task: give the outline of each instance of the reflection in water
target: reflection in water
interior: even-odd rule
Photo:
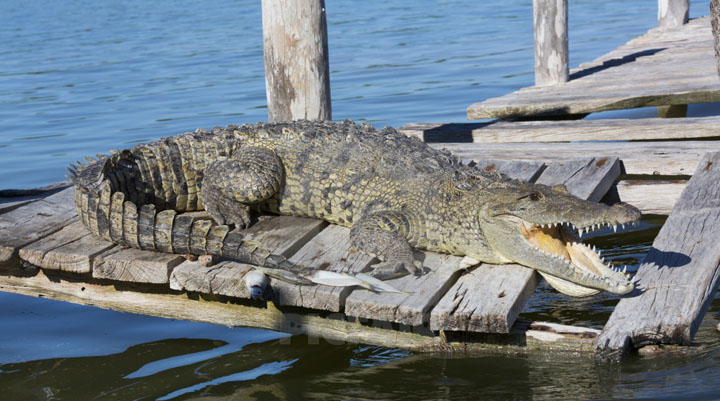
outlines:
[[[50,359],[0,365],[0,385],[5,400],[87,400],[91,399],[146,400],[194,399],[213,400],[273,400],[296,399],[330,400],[343,399],[531,399],[535,400],[660,398],[711,399],[716,397],[720,380],[720,348],[715,327],[720,309],[720,299],[716,299],[700,329],[695,346],[653,357],[633,355],[621,364],[598,363],[589,355],[550,353],[509,356],[487,355],[474,358],[416,354],[407,351],[360,345],[339,345],[303,336],[253,343],[230,351],[234,345],[221,341],[206,339],[173,339],[135,345],[120,353],[103,356]]]

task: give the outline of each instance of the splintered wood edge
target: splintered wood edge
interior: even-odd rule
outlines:
[[[407,349],[420,352],[444,352],[470,355],[497,354],[515,354],[529,352],[566,352],[592,354],[596,340],[585,334],[589,329],[576,328],[581,334],[565,329],[557,332],[543,324],[534,329],[531,324],[516,328],[513,334],[500,336],[469,333],[436,333],[423,326],[415,327],[362,319],[358,320],[349,319],[342,313],[331,313],[324,316],[303,309],[299,312],[281,311],[272,304],[254,306],[249,304],[192,299],[185,293],[162,293],[121,291],[110,285],[96,284],[53,277],[52,282],[41,270],[35,277],[0,276],[0,291],[64,301],[119,311],[232,326],[250,327],[323,338],[334,344],[340,342],[369,344],[387,347]]]

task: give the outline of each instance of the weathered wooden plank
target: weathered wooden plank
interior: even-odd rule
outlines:
[[[250,299],[250,294],[246,287],[244,279],[246,273],[253,269],[251,265],[239,263],[231,261],[222,261],[211,266],[205,266],[195,261],[185,261],[173,269],[170,278],[170,288],[177,290],[236,297]]]
[[[80,221],[77,221],[50,235],[39,241],[34,242],[20,249],[19,254],[22,259],[32,264],[43,268],[84,273],[89,273],[91,269],[91,262],[94,257],[116,245],[92,235]]]
[[[43,198],[67,188],[71,185],[68,181],[64,181],[38,188],[26,189],[4,189],[0,190],[0,214],[30,203]]]
[[[61,229],[77,219],[74,200],[74,188],[68,188],[55,194],[0,215],[0,264],[17,262],[19,248]]]
[[[634,278],[638,289],[622,298],[606,325],[597,343],[597,350],[602,356],[615,357],[620,356],[630,348],[638,348],[648,344],[664,343],[677,344],[690,344],[710,303],[714,297],[720,275],[720,249],[715,245],[720,235],[720,153],[713,153],[705,156],[658,235]]]
[[[519,265],[488,265],[482,264],[460,277],[431,312],[430,319],[431,330],[494,332],[505,333],[509,332],[515,320],[539,283],[539,277],[533,270]],[[587,199],[599,200],[620,174],[619,161],[615,159],[599,158],[591,158],[551,164],[546,167],[536,182],[547,185],[565,184],[571,194]]]
[[[534,292],[539,282],[539,276],[532,270],[520,265],[500,265],[482,264],[463,275],[441,300],[433,310],[430,317],[430,329],[435,330],[444,330],[501,333],[508,333],[514,320],[521,311],[526,302]]]
[[[596,142],[588,143],[515,143],[511,144],[433,143],[429,145],[438,148],[446,148],[462,159],[479,161],[486,160],[510,160],[541,161],[547,163],[572,159],[576,158],[580,155],[592,155],[621,158],[627,174],[648,175],[691,175],[698,165],[700,159],[705,152],[711,152],[720,151],[720,141],[688,141],[686,142],[614,142],[600,143]]]
[[[375,258],[351,249],[350,241],[349,228],[335,225],[330,225],[313,238],[291,257],[289,261],[317,269],[348,273],[356,273],[367,269]],[[307,308],[337,312],[344,308],[347,296],[354,290],[350,287],[334,287],[322,285],[298,286],[275,280],[270,283],[274,294],[274,301],[281,305],[301,306]]]
[[[651,214],[668,215],[671,211],[687,184],[686,180],[663,180],[659,181],[649,180],[622,180],[617,183],[617,190],[620,201],[628,203],[640,209],[643,214]]]
[[[169,283],[169,279],[172,269],[186,259],[182,256],[173,254],[151,251],[132,249],[118,247],[96,257],[93,261],[92,276],[97,278],[139,283],[149,283],[162,284]]]
[[[426,252],[423,264],[425,271],[421,277],[409,275],[396,279],[386,281],[395,288],[409,292],[407,294],[397,293],[376,293],[363,289],[357,289],[346,299],[345,313],[350,316],[394,322],[411,325],[420,325],[429,322],[429,311],[444,294],[460,274],[459,265],[462,258],[455,256]]]
[[[26,278],[0,275],[0,291],[59,300],[127,312],[144,314],[168,318],[190,320],[230,326],[254,327],[325,339],[334,342],[362,343],[394,348],[400,348],[423,352],[450,352],[454,354],[481,355],[488,353],[559,352],[592,352],[594,344],[593,330],[560,325],[554,326],[538,322],[523,325],[513,330],[513,334],[498,341],[495,337],[486,338],[480,335],[465,335],[460,338],[450,339],[435,334],[423,327],[401,326],[399,330],[392,330],[389,324],[380,321],[347,319],[343,313],[332,313],[324,317],[306,311],[296,312],[282,312],[268,302],[267,307],[248,306],[244,304],[208,301],[202,298],[191,299],[185,294],[162,294],[145,291],[140,292],[117,290],[114,286],[75,280],[71,277],[54,277],[51,281],[42,271],[35,276]]]
[[[498,171],[511,178],[525,181],[534,182],[538,178],[545,167],[545,163],[541,162],[514,161],[500,160],[484,160],[476,162],[476,165],[480,168],[486,171]]]
[[[254,240],[262,244],[262,246],[270,250],[274,253],[289,257],[299,250],[303,246],[313,237],[329,224],[321,220],[309,218],[290,216],[271,216],[259,221],[243,232],[247,239]]]
[[[600,157],[579,159],[549,164],[537,181],[538,184],[551,185],[561,184],[565,185],[570,193],[583,199],[597,202],[606,194],[608,190],[619,176],[621,171],[619,159],[615,158]]]
[[[545,142],[643,140],[679,139],[717,137],[720,124],[720,116],[664,119],[651,118],[633,119],[615,119],[556,121],[552,120],[538,121],[515,121],[511,122],[498,120],[488,123],[412,123],[399,128],[399,131],[407,135],[417,137],[427,142],[463,142],[486,143]]]
[[[249,265],[228,261],[224,261],[208,267],[195,262],[184,262],[173,269],[170,279],[170,285],[172,289],[245,298],[250,298],[244,283],[244,276],[250,269]],[[324,228],[328,223],[316,219],[288,216],[267,216],[243,232],[247,238],[258,242],[274,253],[289,257],[294,254]],[[278,284],[274,282],[277,291],[283,290],[285,297],[296,298],[299,291],[295,286]]]
[[[665,29],[657,28],[648,32],[644,38],[632,41],[607,55],[582,68],[571,71],[569,82],[557,86],[525,88],[508,95],[473,104],[467,110],[469,119],[506,118],[524,116],[582,114],[600,111],[639,107],[710,102],[720,101],[720,84],[717,80],[709,18],[699,18],[675,29]]]

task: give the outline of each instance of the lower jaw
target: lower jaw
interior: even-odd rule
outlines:
[[[582,286],[546,273],[541,272],[537,272],[554,288],[559,292],[572,297],[585,297],[594,295],[599,293],[601,291],[596,289]]]

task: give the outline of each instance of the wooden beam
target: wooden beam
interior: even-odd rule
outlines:
[[[669,28],[681,26],[687,23],[689,19],[689,0],[658,0],[658,26],[662,28]]]
[[[714,299],[720,276],[720,249],[716,245],[720,232],[720,153],[712,153],[705,156],[658,235],[633,280],[637,287],[635,291],[623,297],[615,309],[598,340],[597,351],[602,357],[619,358],[630,349],[657,343],[689,345],[693,338],[710,303]]]
[[[317,269],[348,273],[357,273],[366,269],[374,261],[374,257],[351,250],[349,228],[336,225],[330,225],[309,241],[290,258],[291,262]],[[301,286],[273,280],[271,284],[273,291],[277,296],[273,299],[280,305],[297,306],[314,309],[335,312],[341,311],[345,307],[346,299],[354,289],[350,287],[335,287],[320,285]]]
[[[512,334],[500,337],[457,333],[450,333],[446,336],[432,332],[427,327],[419,326],[394,325],[384,321],[348,318],[342,313],[321,314],[313,311],[299,309],[281,310],[272,304],[252,303],[229,299],[214,300],[178,292],[160,293],[149,291],[132,291],[117,289],[114,285],[100,282],[87,282],[68,275],[48,277],[42,270],[33,277],[17,277],[0,275],[0,291],[58,300],[126,312],[137,313],[174,319],[190,320],[222,325],[252,327],[322,338],[332,342],[360,343],[425,352],[447,352],[460,355],[515,354],[528,352],[553,353],[561,352],[590,353],[593,349],[597,330],[540,322],[520,324],[512,330]]]
[[[371,319],[376,319],[415,326],[427,324],[430,318],[430,312],[441,297],[443,297],[461,273],[458,267],[462,258],[456,256],[426,252],[423,262],[425,272],[419,277],[409,275],[386,282],[392,286],[408,293],[377,293],[362,289],[355,289],[346,300],[345,313],[349,316]]]
[[[619,201],[628,203],[640,209],[643,214],[648,214],[669,215],[671,211],[687,184],[686,180],[622,180],[617,183],[617,190],[619,197]]]
[[[534,43],[535,55],[534,67],[535,71],[535,86],[541,86],[555,85],[569,81],[568,22],[568,0],[533,0]]]
[[[326,13],[325,0],[262,0],[262,16],[266,85],[269,121],[277,122],[300,119],[321,120],[328,120],[332,119],[331,108]]]
[[[432,147],[448,149],[462,159],[479,161],[489,160],[539,161],[548,163],[576,158],[580,155],[591,155],[603,157],[617,157],[621,159],[627,174],[638,175],[691,175],[698,165],[700,159],[705,152],[720,151],[720,141],[695,141],[669,142],[634,142],[550,143],[477,144],[467,143],[430,143]]]
[[[720,0],[710,0],[710,10],[711,28],[713,36],[713,42],[716,64],[718,74],[720,77]]]
[[[18,264],[18,252],[20,248],[56,231],[77,220],[75,212],[74,188],[68,188],[59,192],[29,204],[17,208],[6,213],[0,214],[0,266],[4,264]]]
[[[496,120],[488,123],[413,123],[400,127],[399,131],[409,136],[414,136],[426,142],[435,142],[450,143],[454,142],[493,143],[556,142],[587,141],[620,141],[707,138],[719,137],[720,116],[710,116],[708,117],[698,117],[663,119],[652,118],[628,119],[577,120],[511,121]]]
[[[112,248],[116,247],[116,245],[90,234],[82,222],[77,221],[66,226],[57,232],[45,237],[40,241],[34,242],[20,249],[19,254],[20,258],[36,266],[49,269],[54,269],[79,273],[90,273],[92,269],[92,261],[95,257]]]

